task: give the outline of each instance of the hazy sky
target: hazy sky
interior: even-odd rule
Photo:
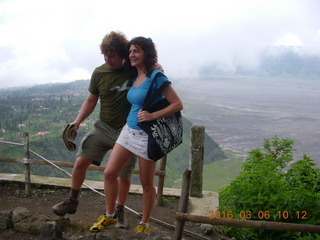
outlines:
[[[169,77],[182,77],[197,76],[197,72],[200,66],[213,62],[218,62],[226,66],[230,66],[235,63],[250,64],[254,63],[256,54],[266,46],[279,45],[299,45],[311,53],[320,54],[320,0],[200,0],[196,1],[182,0],[141,1],[74,0],[0,0],[0,88],[25,85],[41,84],[51,82],[65,82],[80,79],[89,79],[94,68],[104,62],[99,47],[101,41],[105,34],[113,30],[124,32],[129,39],[138,36],[151,37],[157,46],[159,60]]]

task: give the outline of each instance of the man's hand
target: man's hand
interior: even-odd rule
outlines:
[[[72,130],[72,135],[75,135],[76,134],[78,129],[79,129],[80,123],[79,123],[75,121],[68,124],[71,125],[69,126],[74,125],[74,128]]]
[[[158,63],[155,63],[153,67],[155,71],[156,70],[159,70],[163,72],[164,72],[164,70],[162,66]]]

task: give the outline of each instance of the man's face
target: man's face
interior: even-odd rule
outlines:
[[[111,69],[117,69],[122,67],[124,61],[123,57],[122,59],[118,54],[112,53],[108,53],[104,54],[104,57],[105,61]]]

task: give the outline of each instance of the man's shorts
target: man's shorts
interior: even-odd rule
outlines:
[[[80,144],[79,149],[77,155],[78,156],[84,157],[92,160],[92,164],[99,166],[107,152],[112,149],[122,129],[115,129],[109,126],[103,122],[99,119],[94,125],[94,128],[85,135]],[[135,167],[136,160],[136,156],[132,156],[126,163],[121,170],[118,177],[125,178],[130,178]]]

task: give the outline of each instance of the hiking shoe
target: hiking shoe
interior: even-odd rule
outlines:
[[[66,201],[59,203],[53,206],[51,210],[52,210],[52,212],[59,216],[63,216],[67,213],[70,214],[74,214],[76,212],[79,201],[71,198],[69,197]]]
[[[116,217],[118,218],[118,222],[116,223],[116,227],[119,228],[126,229],[128,228],[128,224],[127,220],[124,216],[124,208],[120,209],[121,208],[116,208]]]
[[[99,222],[94,223],[94,224],[91,228],[90,226],[90,231],[93,232],[98,232],[103,229],[107,226],[112,224],[118,221],[117,217],[109,217],[106,215],[102,215],[96,220]]]
[[[140,223],[135,229],[134,229],[136,233],[143,233],[149,235],[150,235],[151,230],[149,226],[149,224]]]

